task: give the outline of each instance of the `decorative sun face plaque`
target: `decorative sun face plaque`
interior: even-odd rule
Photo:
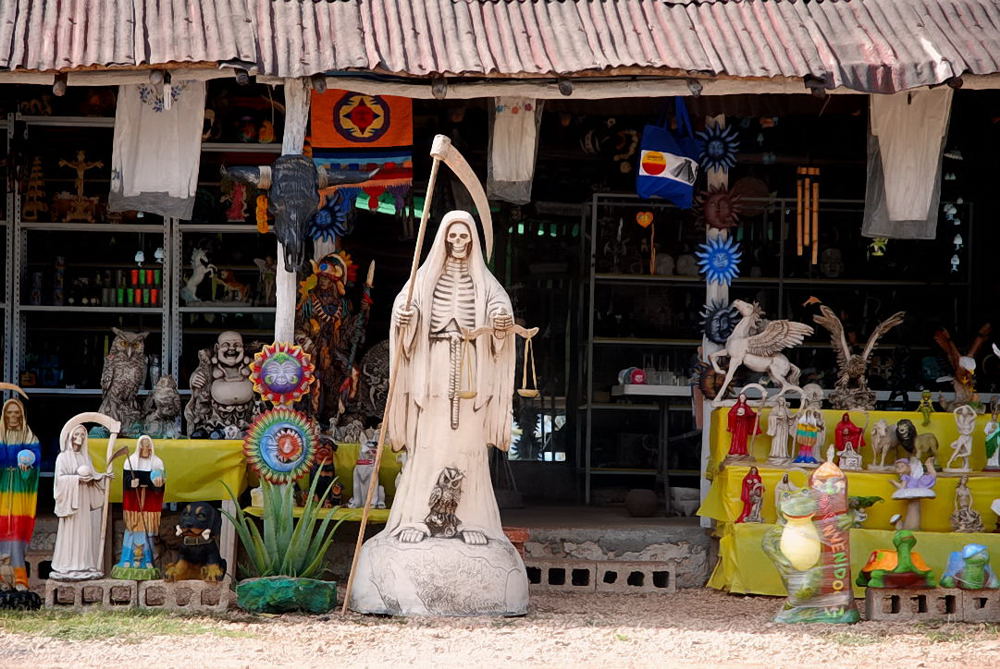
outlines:
[[[254,390],[265,400],[279,406],[287,406],[301,399],[308,391],[315,378],[315,368],[309,356],[299,345],[277,342],[266,346],[255,355],[250,367],[251,373],[250,377]]]
[[[285,408],[275,408],[260,414],[249,428],[244,441],[244,453],[248,463],[259,476],[274,484],[285,484],[293,482],[309,471],[318,442],[318,432],[314,422],[301,412]]]

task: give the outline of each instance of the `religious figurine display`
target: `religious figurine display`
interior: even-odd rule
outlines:
[[[951,553],[945,570],[940,581],[941,587],[946,588],[956,587],[969,590],[994,589],[1000,588],[1000,578],[990,564],[990,555],[987,547],[977,543],[969,543],[960,551],[955,551]]]
[[[715,372],[726,376],[715,403],[721,402],[738,368],[743,365],[755,372],[766,372],[774,383],[780,387],[778,396],[797,388],[800,372],[799,368],[792,364],[780,351],[801,344],[805,337],[813,333],[813,328],[804,324],[786,320],[770,321],[760,330],[760,322],[765,314],[758,304],[735,300],[732,304],[741,317],[726,340],[725,347],[707,356]],[[719,359],[729,357],[728,368],[724,371],[719,364]]]
[[[147,362],[144,347],[148,332],[128,332],[112,327],[115,337],[105,358],[101,379],[102,401],[98,412],[107,416],[121,423],[125,434],[132,434],[141,422],[142,415],[138,403],[138,391],[143,387],[147,373]],[[92,436],[106,436],[102,428],[95,428]]]
[[[137,439],[135,452],[125,460],[122,477],[122,502],[125,528],[122,543],[121,557],[111,571],[112,578],[128,580],[152,580],[160,577],[160,571],[155,565],[154,538],[159,535],[161,514],[164,496],[166,473],[162,460],[155,455],[154,442],[150,436],[142,435]]]
[[[725,462],[750,461],[754,460],[752,455],[749,451],[749,443],[750,437],[761,433],[758,413],[751,408],[747,400],[746,395],[741,393],[732,407],[728,412],[728,430],[731,435],[730,450]]]
[[[58,527],[49,578],[54,580],[73,581],[101,578],[103,574],[103,534],[107,527],[106,518],[110,480],[114,477],[110,461],[119,456],[118,451],[110,458],[105,472],[96,471],[88,449],[88,434],[84,421],[98,422],[111,431],[112,440],[120,428],[116,421],[100,414],[81,414],[68,421],[60,433],[60,453],[56,460],[54,470],[53,490]]]
[[[65,205],[66,211],[62,218],[64,222],[78,221],[91,223],[95,222],[95,215],[99,199],[95,196],[86,196],[84,192],[84,178],[87,171],[96,168],[103,168],[103,161],[87,162],[85,151],[81,150],[77,152],[75,161],[59,160],[58,167],[67,167],[76,171],[76,177],[74,181],[75,193],[61,192],[55,196],[56,202]]]
[[[875,394],[869,389],[867,376],[868,360],[877,343],[889,330],[903,323],[906,312],[897,312],[879,324],[868,338],[864,348],[860,354],[854,354],[848,342],[841,319],[828,306],[820,305],[820,315],[813,316],[814,322],[828,330],[832,345],[837,354],[837,361],[839,372],[835,387],[829,398],[832,408],[849,410],[853,409],[870,410],[875,409]]]
[[[442,219],[428,257],[394,302],[390,348],[403,350],[386,414],[386,443],[396,451],[406,448],[408,459],[385,529],[363,544],[348,605],[357,612],[402,615],[521,615],[527,611],[528,585],[523,562],[503,531],[490,476],[488,450],[491,446],[506,452],[510,448],[517,331],[509,296],[487,268],[473,216],[465,211],[451,211]],[[487,253],[492,249],[492,229],[481,185],[466,180],[478,187]],[[446,138],[435,138],[435,152]]]
[[[963,533],[984,532],[984,526],[981,515],[973,508],[973,495],[968,486],[968,474],[961,476],[955,492],[954,509],[950,519],[953,531]]]
[[[916,544],[916,539],[911,530],[899,527],[898,514],[891,519],[897,524],[897,530],[892,540],[896,550],[888,550],[878,549],[872,552],[867,562],[859,573],[856,583],[859,587],[882,588],[935,588],[936,579],[932,571],[920,554],[912,549]]]
[[[905,517],[902,522],[902,529],[921,530],[921,515],[920,500],[935,498],[937,494],[933,489],[937,479],[933,458],[928,458],[926,462],[927,469],[926,473],[923,465],[918,458],[912,457],[908,459],[898,459],[895,464],[895,471],[899,477],[899,481],[889,481],[897,488],[892,496],[893,499],[908,500],[907,508]]]
[[[147,396],[143,409],[143,432],[154,438],[175,439],[180,438],[180,417],[182,409],[182,403],[177,388],[176,381],[172,375],[167,375],[159,378],[151,393]]]
[[[821,408],[823,396],[822,390],[814,384],[809,384],[803,389],[802,400],[802,406],[796,415],[795,430],[795,440],[796,456],[791,462],[802,465],[819,465],[818,449],[822,447],[825,440],[826,430]]]
[[[960,405],[953,412],[959,435],[951,444],[952,454],[944,468],[944,472],[957,472],[962,473],[970,471],[970,460],[973,443],[972,434],[978,414],[970,405]],[[958,460],[962,460],[961,464],[957,466],[952,465]]]
[[[27,423],[24,405],[17,397],[7,400],[3,405],[0,417],[0,555],[6,555],[12,575],[10,587],[20,592],[26,591],[29,585],[25,556],[34,530],[41,454],[39,442]],[[3,383],[0,388],[21,390],[14,385]]]
[[[864,429],[854,424],[851,420],[849,414],[845,412],[834,430],[834,438],[837,454],[839,459],[838,464],[843,471],[860,471],[862,462],[860,451],[865,446]]]
[[[783,623],[811,622],[844,623],[858,622],[860,617],[855,605],[851,585],[849,531],[852,521],[847,498],[847,479],[833,462],[832,454],[809,476],[809,487],[783,494],[777,509],[778,523],[770,528],[763,537],[762,547],[779,572],[788,593],[788,598],[774,620]]]
[[[249,380],[251,358],[246,354],[242,337],[238,332],[227,331],[220,333],[212,350],[206,349],[199,353],[199,365],[190,377],[191,397],[184,411],[188,432],[191,438],[240,439],[258,412],[258,403],[254,396],[253,383]]]
[[[742,511],[735,523],[762,523],[761,510],[763,501],[764,487],[762,480],[756,467],[752,465],[742,481],[741,498],[743,505]]]
[[[890,451],[894,449],[896,443],[894,434],[889,425],[884,419],[879,419],[872,428],[870,433],[874,458],[873,462],[868,465],[867,470],[872,471],[881,472],[892,471],[893,467],[885,464],[886,458]]]
[[[313,395],[316,418],[321,421],[336,420],[344,414],[351,399],[357,389],[357,363],[365,338],[372,303],[371,294],[374,276],[374,262],[369,265],[367,275],[356,302],[350,296],[357,282],[357,267],[345,252],[327,254],[319,262],[311,261],[313,274],[301,282],[296,317],[296,328],[306,333],[315,346],[314,360],[318,383]]]
[[[771,438],[771,446],[767,463],[771,466],[783,466],[789,463],[788,447],[790,435],[795,425],[795,419],[789,410],[787,402],[784,397],[779,397],[768,415],[767,424],[767,433]]]

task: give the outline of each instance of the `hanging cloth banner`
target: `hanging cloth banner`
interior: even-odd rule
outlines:
[[[170,85],[119,85],[113,143],[111,182],[108,209],[113,212],[134,210],[183,219],[190,219],[194,208],[194,197],[197,187],[205,107],[206,87],[202,81],[177,81]]]
[[[531,190],[538,145],[538,131],[541,118],[541,102],[530,98],[510,97],[495,97],[492,116],[487,184],[488,197],[516,204],[527,204],[531,199]]]
[[[675,114],[677,122],[677,133],[671,133],[665,121],[659,125],[645,125],[640,145],[640,158],[636,181],[637,194],[642,198],[661,197],[670,201],[682,209],[691,209],[693,197],[693,185],[698,175],[700,146],[693,134],[689,117],[683,98],[675,97]]]
[[[325,166],[328,171],[381,169],[374,178],[363,183],[324,189],[324,195],[339,189],[349,202],[362,190],[369,198],[369,208],[377,210],[379,197],[387,191],[395,197],[397,213],[402,210],[404,198],[412,186],[412,148],[413,142],[412,99],[403,97],[366,95],[343,90],[328,90],[323,93],[313,92],[311,107],[311,128],[310,139],[314,164]]]
[[[868,174],[862,235],[882,238],[935,240],[940,196],[942,157],[949,123],[953,89],[943,86],[936,89],[870,96],[870,130],[868,140]]]

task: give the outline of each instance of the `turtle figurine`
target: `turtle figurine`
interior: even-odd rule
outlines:
[[[935,588],[936,580],[932,572],[920,554],[912,550],[916,543],[916,538],[911,530],[901,529],[899,522],[900,517],[898,513],[891,520],[898,528],[893,538],[894,550],[879,549],[872,552],[867,562],[861,570],[856,581],[859,587],[885,588]]]
[[[956,587],[969,590],[992,589],[1000,589],[1000,578],[992,569],[990,565],[990,557],[988,548],[981,544],[969,543],[960,551],[955,551],[950,554],[947,566],[940,582],[941,587],[948,588]]]

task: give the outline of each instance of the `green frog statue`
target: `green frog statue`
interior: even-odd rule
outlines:
[[[948,588],[956,587],[969,590],[992,589],[1000,588],[1000,578],[990,566],[990,557],[988,548],[984,545],[975,543],[969,543],[960,551],[955,551],[950,554],[946,570],[940,581],[941,586]]]
[[[783,493],[779,502],[779,523],[766,532],[762,541],[763,550],[775,564],[788,591],[788,599],[774,621],[785,623],[814,622],[839,623],[855,623],[861,619],[855,605],[850,583],[850,565],[849,530],[853,523],[853,514],[848,508],[846,478],[841,470],[831,461],[826,461],[810,475],[808,487]]]

